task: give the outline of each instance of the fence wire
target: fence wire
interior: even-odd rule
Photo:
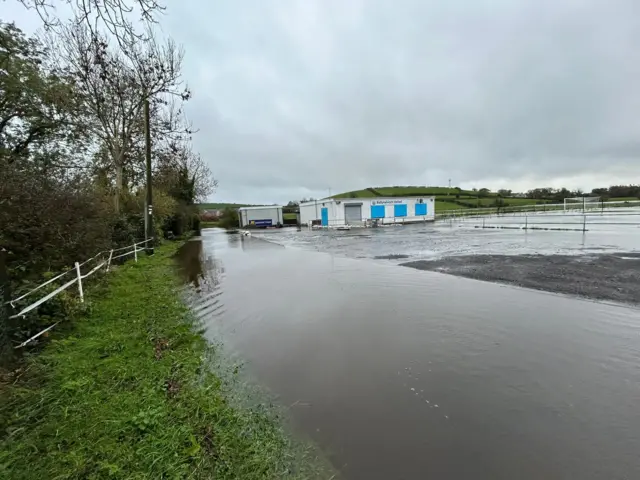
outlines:
[[[71,273],[75,272],[75,277],[46,295],[26,306],[19,312],[9,317],[11,319],[23,317],[28,313],[32,311],[70,287],[77,284],[80,301],[84,303],[84,296],[82,284],[82,280],[86,279],[104,267],[107,272],[109,271],[112,261],[116,259],[125,257],[130,255],[134,256],[136,263],[138,252],[144,250],[138,245],[143,245],[154,239],[149,237],[149,239],[116,249],[100,252],[97,254],[81,263],[75,261],[75,267],[59,274],[18,297],[5,302],[13,309],[16,303],[37,292],[44,287],[58,280]],[[23,342],[14,348],[22,348],[53,328],[60,322],[58,321]],[[81,273],[81,267],[95,260],[101,256],[105,256],[109,253],[108,260],[103,261],[84,274]],[[124,253],[114,256],[114,252],[121,252],[124,251]]]

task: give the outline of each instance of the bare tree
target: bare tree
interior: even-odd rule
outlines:
[[[193,152],[189,143],[170,142],[157,152],[156,159],[155,183],[175,197],[190,205],[204,200],[214,192],[218,184],[209,167],[199,154]]]
[[[166,96],[177,96],[182,102],[190,99],[190,93],[181,80],[182,51],[171,39],[161,44],[150,33],[146,41],[132,47],[126,56],[118,48],[111,48],[105,36],[93,33],[84,23],[72,23],[62,27],[61,36],[50,36],[50,41],[58,45],[61,62],[65,64],[67,73],[73,80],[82,97],[83,114],[82,123],[95,134],[109,155],[110,166],[115,173],[114,186],[114,206],[119,211],[119,202],[125,185],[123,176],[126,166],[132,162],[142,161],[141,157],[132,157],[136,140],[141,138],[143,129],[142,111],[145,100],[151,99],[158,112]]]
[[[191,152],[191,154],[187,156],[184,163],[187,169],[190,179],[194,186],[194,198],[195,202],[201,202],[214,193],[218,185],[218,181],[214,177],[212,172],[206,162],[202,159],[201,155]]]
[[[157,0],[19,0],[26,8],[35,10],[39,15],[46,29],[50,30],[61,26],[61,22],[56,15],[57,11],[56,7],[66,5],[72,9],[77,23],[82,23],[88,28],[92,35],[96,35],[104,28],[115,37],[120,46],[131,46],[144,36],[136,32],[132,20],[138,20],[145,24],[155,23],[157,15],[165,10],[164,5]]]

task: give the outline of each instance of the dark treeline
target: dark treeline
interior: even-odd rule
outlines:
[[[597,188],[593,189],[591,193],[598,196],[605,198],[640,198],[640,185],[617,185],[606,188]]]
[[[525,195],[527,198],[541,200],[548,200],[559,203],[563,202],[565,198],[579,197],[584,196],[584,192],[581,190],[576,190],[572,191],[566,188],[561,188],[559,189],[546,187],[548,188],[537,188],[527,191]]]
[[[196,203],[211,193],[216,183],[204,161],[191,147],[192,126],[186,122],[182,109],[191,96],[181,77],[182,50],[170,40],[159,40],[149,32],[139,35],[125,29],[103,35],[85,21],[76,20],[66,24],[58,22],[41,38],[27,37],[15,24],[0,22],[0,248],[6,250],[13,297],[41,282],[44,276],[73,266],[100,251],[127,245],[144,238],[145,187],[144,102],[149,100],[150,130],[152,139],[153,211],[156,238],[178,236],[197,226],[199,219]],[[12,334],[14,342],[33,332],[37,326],[24,321]]]
[[[526,193],[526,198],[553,200],[561,203],[566,198],[570,198],[588,196],[597,196],[606,201],[612,198],[636,198],[640,199],[640,185],[615,185],[610,187],[596,188],[592,189],[591,193],[587,193],[579,189],[573,191],[566,188],[554,189],[556,188],[538,188],[530,190]]]

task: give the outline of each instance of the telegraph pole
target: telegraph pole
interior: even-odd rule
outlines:
[[[146,251],[148,255],[152,255],[154,252],[153,244],[156,242],[152,239],[154,235],[153,218],[152,186],[151,163],[151,142],[150,123],[149,102],[148,98],[145,98],[144,105],[145,146],[146,174],[146,197],[145,224],[146,230],[145,235],[146,245]]]

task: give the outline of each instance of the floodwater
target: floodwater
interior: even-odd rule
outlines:
[[[582,479],[640,479],[640,310],[608,305],[400,267],[388,263],[283,247],[255,238],[204,230],[202,239],[189,242],[179,256],[191,285],[194,310],[207,326],[207,335],[246,360],[246,368],[287,407],[297,428],[317,442],[346,479]]]
[[[634,214],[594,216],[587,216],[587,231],[565,231],[523,230],[526,221],[529,227],[542,228],[567,228],[582,229],[583,216],[579,215],[536,214],[526,217],[470,217],[441,222],[374,229],[355,229],[348,231],[312,231],[305,228],[298,232],[294,229],[268,230],[257,232],[257,236],[279,244],[355,258],[383,259],[393,263],[403,263],[416,260],[432,260],[454,255],[485,254],[560,254],[564,255],[608,253],[637,251],[640,244],[640,211]],[[479,228],[483,227],[507,227],[509,229]]]

